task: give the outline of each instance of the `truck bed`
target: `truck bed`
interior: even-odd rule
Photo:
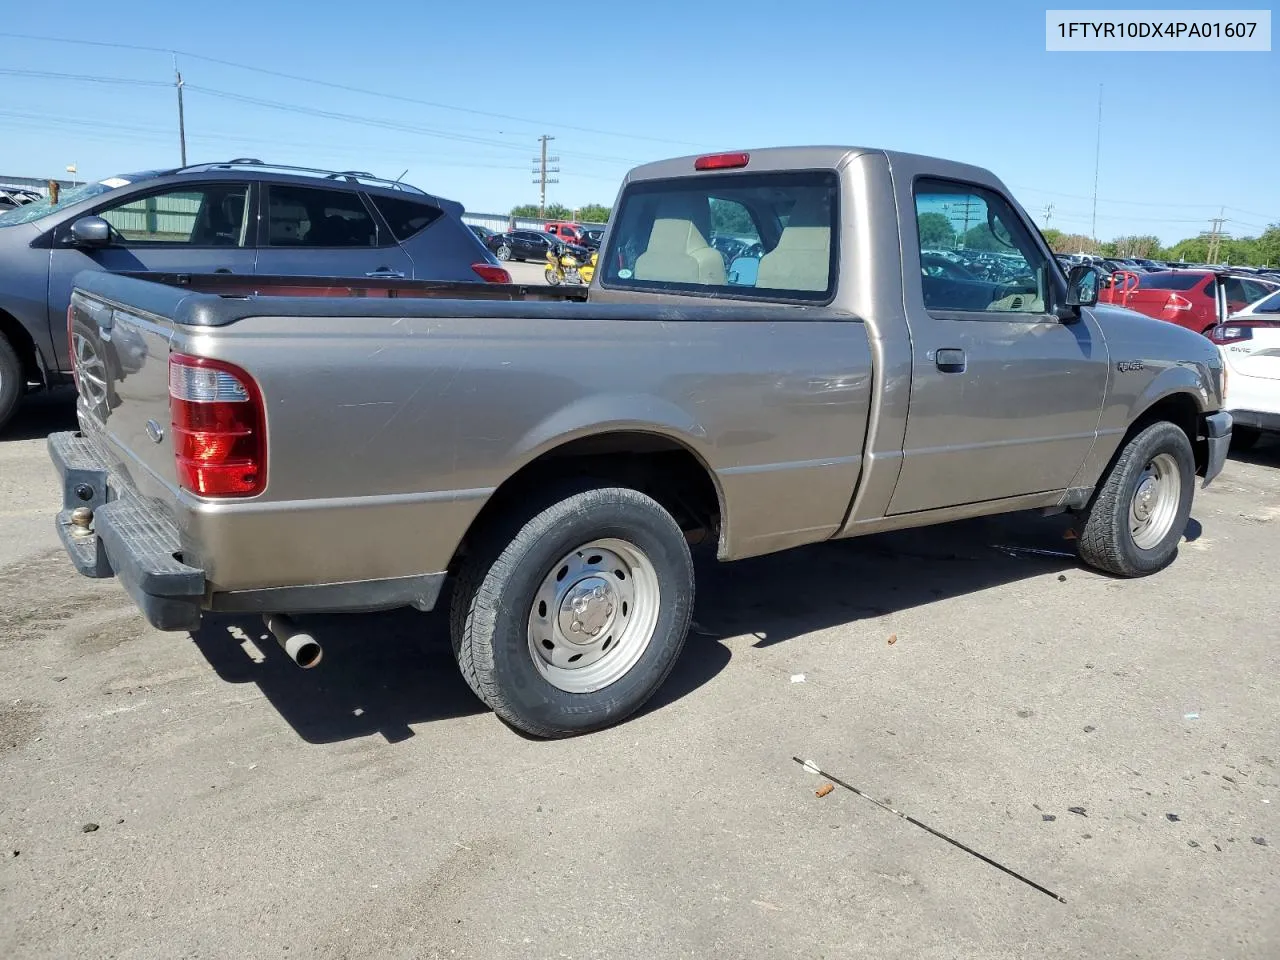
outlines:
[[[866,328],[856,317],[825,307],[735,305],[721,301],[595,303],[575,291],[497,285],[178,275],[135,277],[94,272],[80,275],[71,313],[75,333],[106,362],[106,395],[97,402],[80,389],[80,432],[103,461],[103,483],[161,514],[176,533],[172,551],[203,576],[205,609],[353,609],[352,590],[366,591],[372,606],[429,605],[468,528],[491,498],[514,476],[570,449],[581,452],[605,434],[622,457],[657,452],[696,458],[714,477],[721,515],[734,518],[720,533],[724,558],[754,555],[832,535],[845,517],[859,473],[871,397],[872,359]],[[169,395],[171,355],[194,356],[233,365],[251,377],[263,402],[267,455],[265,490],[243,499],[205,499],[182,487],[175,470]]]
[[[116,275],[231,298],[260,297],[313,297],[411,299],[446,299],[502,301],[583,301],[587,299],[587,287],[434,281],[386,278],[367,279],[363,278],[224,274],[173,273],[142,271],[121,271]]]

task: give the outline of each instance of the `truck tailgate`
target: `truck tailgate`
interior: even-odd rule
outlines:
[[[78,409],[82,425],[106,444],[117,468],[141,490],[158,495],[166,487],[173,491],[177,483],[169,413],[168,358],[173,326],[170,320],[76,293],[69,308],[69,333],[79,394]]]

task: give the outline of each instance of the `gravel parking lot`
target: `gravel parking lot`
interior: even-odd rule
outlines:
[[[482,710],[454,669],[442,616],[407,613],[309,619],[327,651],[319,669],[298,671],[252,619],[210,618],[195,637],[151,631],[116,583],[80,579],[60,551],[51,520],[58,498],[42,437],[74,423],[66,396],[31,403],[0,440],[0,957],[837,957],[1275,957],[1280,954],[1280,770],[1280,602],[1280,445],[1261,445],[1198,496],[1180,557],[1168,571],[1138,582],[1108,579],[1064,558],[997,547],[1071,552],[1070,518],[1007,517],[836,543],[722,567],[702,559],[696,632],[672,678],[644,714],[608,732],[556,743],[524,739]],[[841,787],[828,794],[791,757],[805,759],[1062,896],[1063,904]]]

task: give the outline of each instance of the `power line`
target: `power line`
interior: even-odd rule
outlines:
[[[217,98],[294,113],[302,114],[458,142],[469,143],[494,147],[506,150],[522,150],[518,144],[488,138],[456,133],[383,118],[364,116],[311,107],[210,88],[185,82],[185,90]],[[571,153],[565,154],[596,162],[628,165],[640,162],[631,158]]]
[[[1100,198],[1099,202],[1111,205],[1124,205],[1169,208],[1210,208],[1222,205],[1208,202],[1142,201]],[[1091,196],[1044,189],[1025,185],[1009,184],[1013,189],[1021,192],[1042,194],[1073,199],[1092,200]],[[1273,222],[1280,221],[1280,216],[1273,216],[1226,205],[1225,210],[1232,210]],[[1202,217],[1194,222],[1202,222]]]
[[[130,78],[98,76],[47,71],[7,68],[0,68],[0,74],[12,76],[21,76],[38,78],[125,85],[131,85],[147,87],[168,87],[172,85],[167,82]]]
[[[161,47],[6,32],[0,32],[0,37],[58,43],[65,43],[178,55],[188,58],[258,73],[264,75],[365,95],[469,114],[542,126],[557,126],[562,129],[620,138],[695,147],[701,146],[693,142],[558,123],[550,123],[546,121],[432,101],[304,76],[214,57],[194,52]]]

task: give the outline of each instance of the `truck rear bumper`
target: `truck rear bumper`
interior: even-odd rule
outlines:
[[[206,584],[204,570],[182,563],[178,531],[172,521],[159,509],[140,498],[112,489],[107,466],[93,441],[76,432],[51,434],[47,442],[49,454],[63,484],[63,507],[55,521],[62,544],[78,571],[87,577],[117,577],[151,624],[160,630],[189,631],[199,626]],[[73,523],[72,514],[80,507],[92,512],[88,525]]]
[[[233,613],[277,613],[364,612],[409,607],[424,611],[433,610],[447,576],[445,572],[347,582],[285,585],[254,589],[214,591],[204,568],[184,563],[182,539],[175,521],[163,507],[124,484],[114,483],[105,457],[94,440],[76,431],[50,434],[46,446],[63,488],[63,509],[57,514],[56,527],[65,550],[80,574],[96,578],[118,577],[148,621],[159,630],[188,631],[198,628],[203,610]],[[73,512],[82,507],[92,511],[88,527],[73,523]]]

